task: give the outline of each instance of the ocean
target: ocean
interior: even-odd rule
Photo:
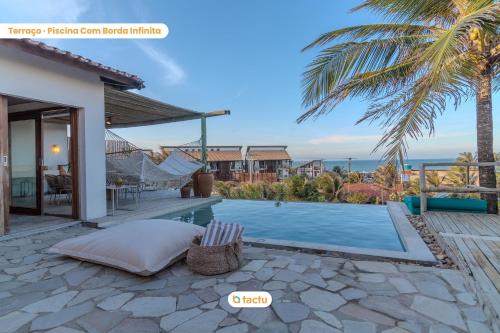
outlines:
[[[351,170],[354,171],[367,172],[371,172],[376,170],[378,166],[384,164],[384,162],[379,160],[371,160],[353,159],[351,163]],[[419,169],[421,163],[442,163],[453,162],[456,160],[453,158],[449,158],[447,159],[409,159],[406,163],[411,165],[412,169]],[[347,170],[348,168],[348,160],[324,160],[325,170],[331,171],[334,166],[339,166]],[[293,165],[294,167],[306,161],[293,161]],[[449,169],[446,167],[437,167],[435,168],[429,167],[428,170],[437,169]]]

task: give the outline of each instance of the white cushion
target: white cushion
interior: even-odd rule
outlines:
[[[203,227],[187,223],[161,219],[151,219],[133,221],[86,235],[61,241],[50,248],[48,252],[66,255],[82,260],[101,264],[121,269],[144,276],[154,274],[183,256],[189,248],[195,236],[200,236],[205,232]]]

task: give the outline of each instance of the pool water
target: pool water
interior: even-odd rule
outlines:
[[[244,236],[251,237],[304,242],[399,251],[404,251],[398,235],[386,206],[372,205],[317,203],[259,201],[249,200],[225,200],[221,202],[158,217],[159,218],[171,219],[205,226],[213,219],[227,223],[238,223],[244,226]]]

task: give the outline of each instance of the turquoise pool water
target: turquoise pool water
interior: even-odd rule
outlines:
[[[240,223],[245,227],[244,236],[250,237],[318,243],[366,248],[400,251],[404,250],[387,209],[385,206],[371,205],[316,203],[290,202],[278,203],[271,201],[235,200],[224,200],[219,203],[204,206],[158,217],[163,218],[177,220],[204,226],[214,219],[228,223]]]

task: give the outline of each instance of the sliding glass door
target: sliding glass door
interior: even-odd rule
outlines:
[[[16,213],[41,214],[41,171],[40,164],[42,159],[41,152],[41,120],[40,115],[32,114],[34,115],[10,115],[9,119],[11,182],[11,212]]]

